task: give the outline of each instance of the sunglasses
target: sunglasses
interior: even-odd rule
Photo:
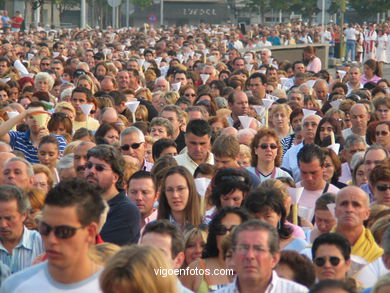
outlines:
[[[264,150],[269,148],[273,150],[277,149],[277,145],[275,144],[262,144],[258,147]]]
[[[228,232],[232,232],[233,230],[236,226],[234,225],[229,228],[228,228],[223,225],[219,225],[217,226],[216,226],[215,230],[215,234],[221,236],[228,234],[226,233]]]
[[[53,119],[54,117],[67,118],[71,118],[65,113],[60,112],[56,112],[52,114]]]
[[[141,142],[139,143],[134,143],[130,145],[128,144],[126,144],[120,147],[120,149],[124,151],[128,151],[131,147],[133,149],[137,149],[145,142]]]
[[[196,94],[185,94],[186,97],[196,97]]]
[[[70,238],[75,235],[76,231],[79,229],[84,228],[82,227],[77,228],[65,225],[58,226],[54,226],[54,227],[49,225],[44,222],[41,222],[38,229],[39,233],[44,236],[48,236],[53,230],[55,236],[58,238],[62,239],[66,239]]]
[[[325,265],[326,261],[328,258],[326,257],[319,257],[315,259],[314,262],[318,267],[321,267]],[[330,262],[332,266],[337,266],[340,262],[341,261],[340,258],[332,256],[333,257],[329,257],[329,259]]]
[[[390,132],[384,131],[376,131],[375,134],[377,136],[387,136],[389,133]]]
[[[86,167],[86,169],[93,169],[91,168],[95,167],[95,170],[98,172],[102,172],[106,170],[110,170],[106,168],[102,165],[98,164],[94,164],[91,162],[87,162]]]
[[[50,66],[50,63],[42,63],[39,65],[44,66]]]
[[[390,186],[384,185],[377,185],[377,189],[380,191],[385,191],[390,190]]]

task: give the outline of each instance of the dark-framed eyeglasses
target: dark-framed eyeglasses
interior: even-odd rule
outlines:
[[[83,227],[78,227],[78,228],[70,226],[65,225],[55,226],[51,226],[44,222],[41,222],[38,228],[39,233],[44,236],[49,236],[52,230],[57,238],[63,239],[67,239],[73,237],[78,229],[85,228]]]
[[[132,145],[127,144],[120,146],[120,149],[124,151],[128,151],[131,147],[133,149],[137,149],[145,142],[139,142],[141,143],[136,143],[130,144]]]
[[[221,225],[217,225],[219,226],[216,226],[215,230],[215,234],[221,236],[228,234],[226,233],[228,232],[232,232],[236,226],[234,225],[229,228],[225,227],[227,226]]]
[[[109,169],[100,164],[94,164],[91,162],[87,162],[86,167],[86,169],[93,169],[91,168],[95,167],[95,170],[98,172],[102,172],[106,170],[110,170]]]
[[[376,131],[375,134],[377,136],[386,136],[390,133],[387,131]]]
[[[319,267],[320,267],[324,266],[327,260],[329,259],[330,264],[335,267],[336,266],[340,263],[341,259],[338,257],[333,256],[329,257],[319,257],[315,259],[314,258],[314,263]]]
[[[275,144],[262,144],[258,146],[260,148],[264,150],[269,148],[273,150],[277,149],[277,145]]]
[[[381,185],[379,184],[375,187],[377,187],[378,191],[385,191],[390,190],[390,186],[386,185]]]

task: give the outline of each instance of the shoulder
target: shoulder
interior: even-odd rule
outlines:
[[[2,285],[0,292],[1,293],[9,293],[16,292],[17,288],[19,287],[25,283],[30,281],[33,278],[38,278],[41,276],[37,274],[43,270],[47,264],[47,262],[43,262],[45,263],[38,264],[28,268],[13,275],[7,279],[5,281]]]
[[[297,283],[277,276],[276,272],[273,273],[273,279],[276,275],[276,285],[275,283],[276,288],[275,292],[282,292],[280,293],[287,292],[285,293],[290,292],[302,293],[310,291],[304,286]]]

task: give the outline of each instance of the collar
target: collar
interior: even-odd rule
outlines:
[[[269,293],[274,292],[275,289],[280,278],[279,278],[277,274],[273,269],[271,279],[264,293]],[[230,285],[232,290],[234,287],[234,289],[233,293],[239,293],[239,278],[237,277],[236,276],[234,280]]]
[[[213,154],[209,152],[208,151],[208,155],[204,163],[208,163],[209,164],[214,165],[213,158],[214,160]],[[195,164],[193,165],[198,166],[198,164],[194,161],[192,159],[188,154],[188,152],[185,153],[185,154],[190,163]]]

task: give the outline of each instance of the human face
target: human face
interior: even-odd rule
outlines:
[[[195,90],[191,88],[187,88],[189,89],[185,90],[184,95],[185,96],[189,99],[190,99],[191,103],[194,103],[196,96]]]
[[[249,106],[248,99],[247,95],[243,92],[237,92],[239,93],[235,94],[234,100],[232,104],[229,104],[231,111],[232,109],[232,114],[236,116],[245,115],[247,115],[249,112]]]
[[[349,78],[351,83],[353,84],[360,83],[361,75],[360,69],[358,68],[351,68],[349,72]]]
[[[57,238],[53,232],[46,236],[41,234],[43,243],[47,257],[49,266],[63,271],[68,270],[72,270],[77,271],[82,261],[86,259],[89,247],[94,244],[97,224],[90,224],[86,227],[83,227],[79,220],[76,207],[75,206],[67,207],[62,207],[49,205],[45,205],[42,212],[42,222],[52,227],[61,226],[69,226],[77,229],[75,233],[72,237],[65,239]]]
[[[364,74],[366,77],[372,77],[374,74],[373,70],[368,66],[369,65],[364,64],[364,70],[363,68]]]
[[[181,87],[185,86],[186,84],[187,86],[187,79],[185,74],[183,73],[178,73],[174,75],[176,76],[175,77],[174,82],[176,83],[181,82]]]
[[[297,102],[302,108],[304,105],[304,101],[303,97],[301,93],[292,93],[289,98],[290,101],[294,101]]]
[[[23,231],[23,223],[26,218],[26,213],[21,214],[18,210],[17,203],[16,199],[12,199],[7,201],[0,201],[0,239],[3,243],[7,242],[12,241],[12,242],[17,241],[22,237]]]
[[[88,89],[91,90],[92,88],[91,84],[86,80],[84,79],[82,79],[78,81],[78,85],[79,87],[83,87]]]
[[[326,156],[325,161],[325,163],[323,177],[325,181],[330,182],[333,176],[335,171],[335,167],[331,158],[329,157],[331,156]]]
[[[378,189],[382,188],[386,188],[390,186],[390,182],[388,181],[380,180],[382,181],[378,181],[375,186],[371,186],[374,192],[373,191],[373,196],[377,204],[390,205],[390,189],[387,189],[383,191]]]
[[[331,124],[328,122],[326,122],[322,124],[319,130],[320,131],[319,134],[320,140],[323,141],[326,137],[331,136],[332,131],[333,133],[333,128]]]
[[[176,147],[171,146],[166,148],[161,152],[160,157],[167,155],[173,156],[177,156],[177,151]]]
[[[335,211],[336,217],[338,221],[338,225],[343,226],[349,228],[355,228],[363,225],[363,221],[367,220],[370,213],[368,205],[368,198],[366,194],[360,189],[356,187],[349,187],[348,189],[344,189],[336,198],[336,207]]]
[[[297,73],[305,73],[305,67],[303,63],[299,63],[295,65],[294,67],[294,71],[295,75]]]
[[[172,111],[164,111],[159,115],[162,117],[168,119],[171,123],[173,127],[174,131],[174,133],[176,133],[178,132],[181,125],[180,121],[178,119],[176,112]]]
[[[85,171],[87,160],[87,154],[88,150],[92,148],[95,144],[89,144],[88,142],[88,144],[81,146],[76,147],[74,153],[74,167],[78,178],[79,177],[84,178]]]
[[[7,65],[7,62],[0,62],[0,75],[5,75],[7,72],[9,68]]]
[[[26,190],[30,188],[33,182],[33,177],[30,177],[28,174],[26,165],[23,162],[19,161],[13,161],[6,164],[3,169],[3,184],[14,185],[18,186],[24,190]]]
[[[381,106],[380,104],[376,110],[376,113],[380,121],[390,121],[390,113],[389,108],[385,105],[382,104]]]
[[[303,136],[306,143],[309,143],[314,142],[315,133],[316,133],[318,125],[318,119],[314,116],[312,116],[305,119],[303,125]]]
[[[354,154],[358,152],[365,152],[366,148],[366,145],[362,143],[358,143],[350,146],[349,149],[345,150],[345,154],[346,160],[349,164],[350,163]]]
[[[299,161],[299,167],[301,174],[302,180],[305,187],[309,190],[317,190],[321,189],[324,181],[323,176],[324,171],[324,167],[320,165],[320,162],[318,158],[314,158],[310,163],[306,163]]]
[[[200,137],[192,133],[189,133],[185,135],[185,142],[188,150],[187,152],[191,159],[195,161],[195,162],[199,164],[200,163],[205,162],[209,154],[210,146],[210,137],[207,135]]]
[[[40,79],[36,84],[37,91],[40,91],[49,92],[50,86],[49,81],[45,79]]]
[[[0,93],[0,101],[8,101],[9,98],[7,92],[3,90],[1,90]]]
[[[265,96],[265,87],[262,83],[260,78],[253,78],[249,80],[249,84],[248,87],[249,89],[255,97],[256,96],[261,97],[261,98]]]
[[[157,198],[155,188],[153,182],[151,178],[140,178],[138,179],[132,179],[129,184],[128,193],[129,198],[133,201],[138,208],[142,216],[142,217],[146,217],[150,215],[153,210],[153,206]]]
[[[244,192],[238,189],[236,189],[227,194],[223,194],[220,196],[221,208],[228,207],[226,206],[236,207],[240,207],[242,203],[244,198]]]
[[[118,73],[118,82],[119,88],[124,88],[122,89],[129,87],[130,82],[130,78],[128,72],[124,71],[122,71]]]
[[[274,162],[277,155],[278,149],[273,147],[278,145],[277,144],[275,138],[269,136],[265,136],[260,139],[256,147],[255,152],[258,158],[258,161],[269,162]],[[268,148],[264,149],[260,146],[268,146],[266,147]]]
[[[223,168],[233,168],[237,167],[237,162],[235,158],[228,157],[224,157],[214,156],[215,164],[218,169]]]
[[[367,124],[370,118],[369,114],[368,114],[366,109],[364,105],[357,105],[354,107],[352,107],[350,112],[352,127],[354,129],[365,129],[367,128]]]
[[[155,85],[155,90],[158,91],[156,90],[163,91],[167,91],[168,89],[168,84],[166,80],[159,79],[159,81],[158,79]]]
[[[33,186],[38,189],[42,190],[45,194],[48,192],[49,188],[48,182],[48,178],[46,174],[42,172],[40,173],[36,173],[34,176],[34,181]]]
[[[167,130],[165,126],[157,125],[155,125],[151,127],[150,133],[152,137],[158,140],[159,139],[164,138],[168,138]]]
[[[119,178],[119,177],[111,168],[110,164],[105,161],[99,159],[94,157],[89,157],[87,164],[87,168],[85,172],[85,177],[88,182],[95,184],[102,189],[103,193],[113,189],[115,185]],[[98,166],[103,168],[103,170],[99,171],[97,169]]]
[[[38,226],[38,224],[35,218],[40,212],[40,211],[41,210],[37,209],[30,208],[27,214],[26,220],[24,221],[24,225],[25,225],[27,229],[32,230],[37,230]]]
[[[375,150],[371,150],[366,153],[364,161],[366,176],[369,177],[369,175],[372,169],[381,162],[386,159],[386,155],[384,151],[380,149],[373,149]]]
[[[272,123],[276,129],[282,129],[289,126],[289,121],[288,117],[284,111],[278,111],[272,115]]]
[[[368,176],[367,178],[365,170],[365,166],[366,165],[362,164],[358,167],[356,174],[356,179],[355,177],[356,184],[357,186],[361,186],[361,185],[369,183],[368,182]]]
[[[281,215],[277,214],[273,209],[269,207],[265,207],[260,211],[255,214],[254,217],[259,220],[268,223],[277,229],[279,222],[281,218]]]
[[[166,178],[165,183],[165,192],[168,203],[171,209],[172,213],[183,213],[188,203],[189,197],[189,191],[187,182],[186,178],[181,175],[177,173],[171,175]]]
[[[336,223],[336,221],[333,217],[329,210],[316,210],[314,215],[315,219],[315,223],[321,233],[321,234],[328,233],[329,233],[332,228]]]
[[[122,149],[122,154],[124,155],[128,155],[134,158],[139,162],[139,166],[142,166],[145,158],[146,148],[145,142],[142,142],[137,132],[134,132],[129,134],[122,137],[121,142],[121,148],[125,145],[129,145],[130,146],[133,144],[138,143],[136,144],[141,143],[139,147],[135,149],[131,147],[127,150],[126,151]]]
[[[111,146],[119,141],[119,134],[117,130],[115,129],[109,129],[111,130],[107,131],[104,137]]]
[[[236,269],[239,280],[245,282],[264,280],[267,281],[271,279],[273,269],[277,264],[279,260],[279,253],[272,254],[269,250],[269,231],[242,231],[237,236],[237,244],[233,256]]]
[[[188,241],[187,246],[184,251],[185,257],[185,263],[189,265],[192,262],[201,258],[202,252],[204,248],[206,243],[205,242],[200,234],[196,235],[198,236],[194,236]]]
[[[376,143],[382,146],[387,149],[389,149],[390,147],[390,130],[388,126],[389,125],[383,124],[376,126],[375,139],[376,137]]]
[[[245,67],[245,61],[241,59],[237,59],[239,60],[236,60],[234,64],[233,65],[233,66],[235,70],[240,69],[244,69]]]
[[[38,158],[41,164],[42,164],[50,168],[55,168],[59,155],[58,146],[54,144],[50,143],[45,143],[40,146],[38,150]]]
[[[71,101],[71,102],[76,111],[77,116],[78,115],[83,114],[83,113],[80,107],[80,104],[87,104],[87,98],[85,94],[80,92],[75,92],[72,94]]]
[[[297,126],[302,125],[302,123],[303,115],[297,115],[299,116],[295,116],[292,121],[292,126],[294,130]]]
[[[104,66],[102,66],[98,65],[96,69],[96,75],[98,76],[102,76],[106,75],[106,70]]]
[[[346,275],[350,268],[350,260],[346,261],[343,256],[340,250],[337,246],[329,244],[321,244],[317,249],[315,255],[314,264],[316,275],[319,281],[326,279],[345,280]],[[324,266],[318,266],[315,260],[321,259],[322,257],[326,260]],[[339,259],[339,263],[335,266],[331,264],[330,259],[331,257],[335,257]]]
[[[216,237],[217,247],[219,251],[222,251],[222,244],[223,238],[230,234],[231,232],[232,234],[232,228],[240,225],[242,222],[241,218],[236,214],[232,213],[228,213],[221,221],[219,226],[222,228],[226,228],[227,229],[226,234],[222,235],[216,235]]]
[[[222,122],[218,121],[214,122],[211,126],[211,128],[213,132],[217,132],[221,131],[224,127]]]

